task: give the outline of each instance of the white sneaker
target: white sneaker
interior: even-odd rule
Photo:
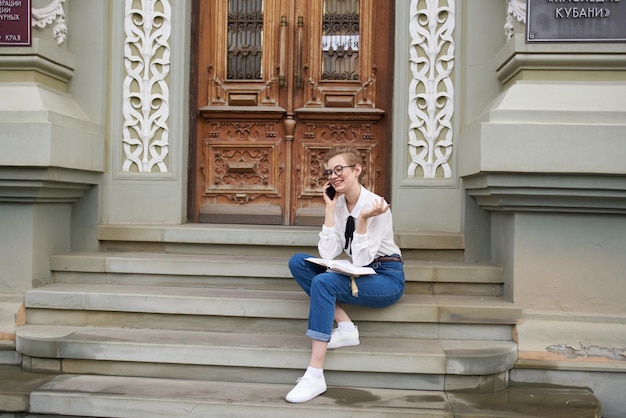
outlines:
[[[323,375],[318,378],[312,377],[305,374],[305,375],[299,378],[295,387],[286,395],[285,399],[289,402],[296,403],[300,403],[309,401],[326,391],[327,389],[326,383]]]
[[[338,328],[333,329],[331,333],[331,338],[328,344],[328,349],[332,349],[349,346],[356,346],[360,344],[358,328],[357,329],[356,325],[354,331],[350,331],[346,332]]]

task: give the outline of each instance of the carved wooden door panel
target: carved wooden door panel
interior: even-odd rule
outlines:
[[[390,142],[389,112],[391,100],[392,49],[393,43],[392,0],[201,0],[196,4],[197,28],[196,64],[197,90],[191,94],[196,96],[196,132],[190,148],[190,218],[194,222],[303,225],[320,225],[323,220],[322,178],[324,155],[331,146],[350,143],[361,150],[365,172],[364,184],[377,193],[389,197],[387,169]]]

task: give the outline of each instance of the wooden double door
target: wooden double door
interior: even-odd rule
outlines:
[[[192,86],[193,133],[190,149],[190,218],[192,222],[301,225],[322,225],[324,203],[321,195],[325,155],[330,146],[351,144],[360,150],[365,172],[364,185],[388,199],[390,172],[390,107],[392,96],[393,28],[393,0],[198,0],[195,5]]]

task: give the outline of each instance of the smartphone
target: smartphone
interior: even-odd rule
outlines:
[[[335,198],[336,192],[335,188],[331,185],[328,185],[330,186],[326,188],[325,191],[328,197],[332,200]]]

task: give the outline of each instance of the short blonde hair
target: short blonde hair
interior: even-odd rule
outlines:
[[[332,158],[339,155],[345,155],[347,161],[350,165],[355,164],[362,164],[362,159],[359,151],[356,147],[352,146],[337,146],[330,148],[326,155],[326,160],[327,162]]]
[[[362,158],[360,153],[358,149],[353,146],[342,145],[340,146],[335,146],[329,149],[326,154],[326,163],[332,158],[339,155],[344,155],[349,166],[350,165],[361,165],[361,172],[359,176],[359,182],[361,182],[363,178],[364,174],[364,168]]]

